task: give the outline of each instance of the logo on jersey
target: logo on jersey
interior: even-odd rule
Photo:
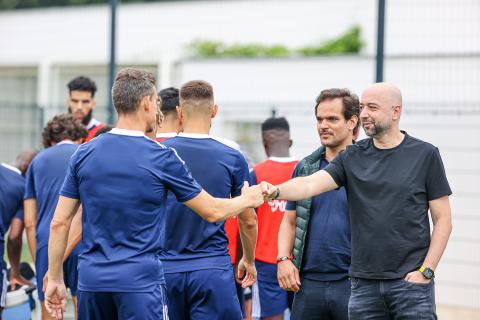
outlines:
[[[268,204],[272,213],[275,212],[279,211],[283,214],[286,210],[286,206],[287,202],[286,200],[270,200],[272,201],[268,201]]]

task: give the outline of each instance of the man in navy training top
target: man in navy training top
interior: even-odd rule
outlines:
[[[51,234],[49,244],[49,255],[48,282],[45,293],[47,308],[53,316],[60,318],[66,306],[66,291],[62,276],[61,267],[71,221],[82,202],[83,251],[79,257],[78,267],[79,273],[79,319],[164,319],[168,318],[166,289],[159,253],[162,249],[158,238],[161,231],[160,221],[165,214],[167,191],[172,191],[178,199],[209,221],[219,221],[238,214],[247,208],[260,205],[264,201],[260,190],[246,183],[241,196],[233,199],[218,199],[203,191],[173,149],[161,145],[145,136],[155,124],[157,107],[160,102],[155,89],[155,77],[151,73],[136,69],[126,69],[118,72],[112,91],[113,101],[118,114],[117,127],[81,146],[72,157],[51,225]]]
[[[280,286],[284,289],[295,293],[291,316],[292,320],[311,319],[340,320],[348,320],[348,305],[350,294],[349,270],[351,253],[350,238],[350,227],[346,189],[342,187],[319,195],[305,201],[287,202],[287,210],[283,218],[278,236],[278,278]],[[317,121],[317,129],[322,146],[300,161],[293,173],[293,177],[308,175],[324,168],[343,150],[352,143],[359,128],[359,98],[346,89],[333,88],[322,91],[316,100],[314,111]],[[295,263],[300,266],[299,270],[291,260],[295,242]]]
[[[10,269],[9,284],[12,290],[23,285],[31,285],[31,282],[22,277],[20,273],[20,262],[23,244],[24,219],[23,200],[20,208],[11,220],[10,227],[8,230],[7,249],[10,265]],[[38,153],[36,150],[28,149],[21,152],[16,158],[12,165],[2,163],[3,166],[21,174],[22,178],[25,177],[29,164]],[[25,184],[25,180],[23,180],[23,185]],[[24,194],[24,190],[23,188],[22,194]]]
[[[203,219],[172,196],[168,196],[167,213],[161,234],[164,250],[161,254],[169,296],[174,298],[169,300],[170,320],[192,319],[243,319],[235,287],[234,274],[228,250],[228,241],[223,222],[210,222]],[[179,116],[184,131],[162,143],[175,149],[191,171],[193,176],[205,190],[216,197],[229,198],[239,196],[245,180],[249,179],[248,165],[242,153],[225,140],[216,138],[209,134],[213,118],[217,115],[218,108],[214,101],[213,87],[207,82],[201,80],[189,81],[180,88],[180,96]],[[256,216],[253,210],[249,208],[237,217],[243,246],[243,256],[238,267],[240,274],[247,270],[252,276],[256,274],[254,263],[254,252],[257,233]],[[243,281],[243,287],[251,286],[254,281]]]
[[[26,285],[31,283],[20,275],[19,264],[20,266],[21,246],[22,242],[21,240],[23,229],[23,223],[16,222],[16,227],[13,221],[23,219],[23,197],[25,186],[25,180],[22,174],[23,166],[20,166],[19,160],[27,166],[31,159],[36,153],[32,151],[27,151],[18,156],[14,166],[3,163],[0,164],[0,254],[2,258],[0,262],[1,277],[0,281],[0,320],[3,309],[6,304],[7,285],[6,272],[6,262],[3,260],[5,243],[5,236],[8,230],[7,248],[7,252],[10,265],[10,283],[14,288],[16,284],[21,285]]]
[[[88,135],[85,127],[70,114],[62,114],[56,116],[48,122],[42,133],[45,150],[39,153],[32,162],[27,172],[25,194],[25,223],[28,243],[32,258],[35,263],[39,299],[42,304],[42,319],[49,319],[48,314],[44,307],[44,296],[42,290],[42,283],[48,267],[48,244],[50,225],[63,181],[72,155],[77,149],[78,145]],[[63,269],[66,281],[71,291],[73,298],[74,305],[76,305],[77,284],[78,275],[76,266],[79,248],[77,248],[66,261]]]
[[[449,201],[450,189],[438,148],[411,136],[400,130],[399,123],[403,106],[401,92],[396,86],[388,83],[376,83],[363,90],[360,105],[360,117],[364,131],[370,137],[348,147],[337,155],[327,167],[308,176],[296,178],[278,186],[273,186],[263,181],[263,187],[268,198],[276,198],[298,201],[344,186],[346,190],[351,224],[351,294],[349,302],[349,320],[373,319],[436,319],[434,291],[434,272],[446,247],[452,227]],[[430,235],[429,210],[432,218],[433,230]]]

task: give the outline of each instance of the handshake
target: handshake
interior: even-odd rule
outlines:
[[[277,199],[280,194],[280,191],[278,187],[263,180],[259,185],[249,186],[249,182],[245,181],[241,191],[241,195],[248,204],[248,207],[252,207],[255,208],[260,206],[266,201]]]

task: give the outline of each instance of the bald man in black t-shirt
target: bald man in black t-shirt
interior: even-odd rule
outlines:
[[[307,177],[296,178],[276,187],[265,182],[262,187],[267,199],[301,200],[343,186],[347,189],[352,239],[352,256],[350,272],[352,279],[352,289],[349,307],[349,319],[436,319],[433,276],[435,270],[444,251],[452,229],[449,199],[451,192],[439,152],[435,146],[415,138],[400,130],[399,122],[402,109],[401,91],[390,83],[377,83],[364,90],[360,102],[362,127],[369,138],[348,147],[335,158],[325,169]],[[429,209],[434,226],[431,237],[428,215]]]

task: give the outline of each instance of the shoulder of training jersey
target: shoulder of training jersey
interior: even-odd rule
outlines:
[[[22,174],[20,170],[19,169],[15,167],[5,163],[1,163],[1,167],[2,165],[3,167],[12,171],[20,175]]]

